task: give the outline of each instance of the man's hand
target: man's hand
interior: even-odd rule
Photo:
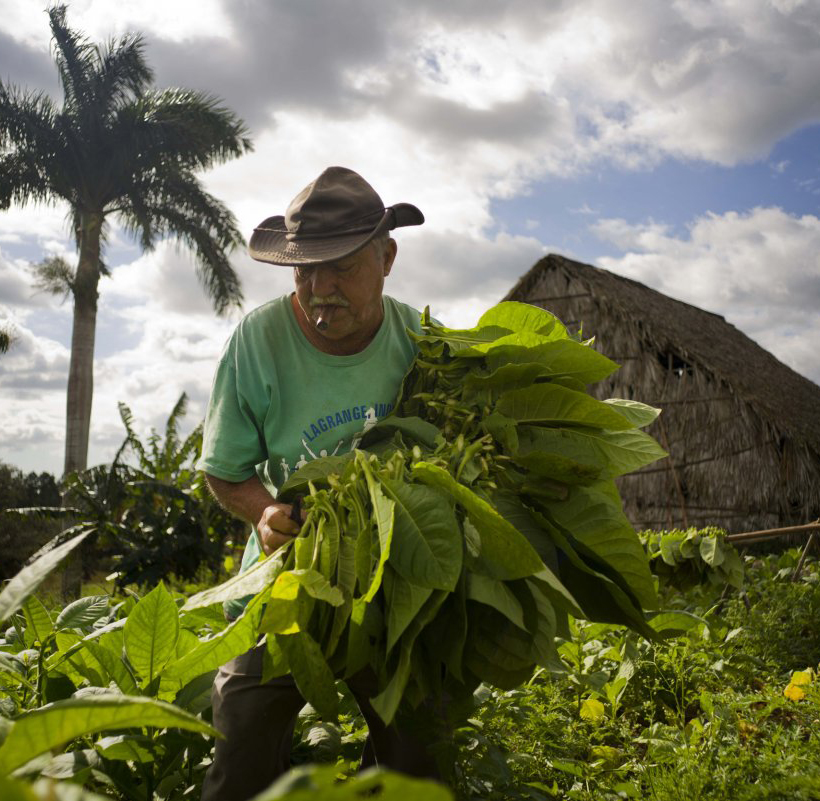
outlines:
[[[291,519],[292,506],[288,504],[273,502],[264,509],[256,527],[264,552],[269,555],[299,533],[301,525]],[[306,514],[302,512],[302,520]]]
[[[266,554],[270,554],[299,532],[301,525],[291,519],[292,505],[275,501],[255,475],[242,482],[229,482],[206,473],[207,484],[214,496],[224,508],[247,522],[255,525],[259,536],[260,544]],[[305,520],[306,514],[302,510],[301,518]]]

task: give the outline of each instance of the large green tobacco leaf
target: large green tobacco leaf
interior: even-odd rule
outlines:
[[[459,352],[458,356],[463,359],[476,359],[485,358],[489,361],[496,355],[503,359],[502,354],[506,354],[510,348],[526,349],[531,352],[544,345],[562,338],[561,331],[555,330],[549,334],[531,333],[533,332],[512,333],[498,338],[492,341],[482,342],[476,344]],[[532,361],[532,357],[519,360]],[[497,360],[492,363],[496,366],[500,363]]]
[[[149,685],[161,671],[174,654],[179,632],[179,619],[177,607],[162,581],[154,589],[140,600],[128,616],[124,629],[124,648],[130,663],[142,679],[145,686]]]
[[[478,609],[474,606],[470,611],[470,636],[467,641],[464,655],[465,667],[481,680],[503,689],[513,689],[531,677],[535,658],[532,635],[519,629],[494,610]]]
[[[528,469],[531,473],[567,484],[590,484],[600,476],[606,465],[605,459],[595,452],[585,451],[577,446],[573,440],[562,437],[563,429],[551,429],[523,425],[517,427],[517,441],[515,450],[511,454],[516,463]]]
[[[539,524],[517,494],[508,490],[496,492],[492,498],[492,502],[498,512],[518,531],[525,536],[536,551],[543,562],[554,574],[558,572],[558,562],[556,548],[549,535]]]
[[[110,801],[110,796],[102,796],[88,791],[76,784],[69,782],[46,779],[39,780],[33,784],[0,777],[0,797],[5,801]]]
[[[535,423],[559,425],[570,424],[617,430],[625,430],[635,427],[630,421],[611,406],[595,399],[586,394],[554,384],[538,384],[529,388],[513,390],[500,396],[496,407],[498,412],[521,423]]]
[[[299,587],[303,588],[311,597],[325,602],[333,606],[340,606],[344,600],[343,594],[339,588],[331,585],[329,581],[317,571],[309,568],[300,570],[286,571],[278,576],[271,590],[269,603],[273,603],[278,599],[290,601],[296,599]]]
[[[412,649],[415,642],[421,632],[430,622],[434,618],[447,596],[446,592],[438,590],[432,594],[407,628],[401,638],[400,644],[398,665],[383,691],[370,701],[374,709],[382,719],[387,726],[391,723],[395,715],[408,682],[410,673]]]
[[[619,574],[628,589],[645,609],[655,608],[657,601],[654,584],[643,548],[637,535],[625,517],[620,504],[605,484],[597,487],[574,487],[566,501],[551,503],[549,510],[550,515],[561,527],[599,559]]]
[[[437,782],[413,778],[381,768],[371,768],[342,782],[338,781],[339,769],[335,766],[322,766],[311,765],[294,767],[263,792],[255,797],[251,801],[278,801],[282,799],[289,801],[357,801],[371,797],[383,801],[453,801],[453,796],[447,788]]]
[[[92,532],[84,531],[62,544],[43,554],[30,565],[24,568],[16,574],[0,593],[0,622],[4,621],[21,608],[26,599],[33,593],[51,571],[75,548]]]
[[[109,606],[109,597],[105,595],[95,595],[82,597],[67,605],[60,613],[55,623],[55,627],[59,629],[84,629],[90,626],[97,620],[108,612]]]
[[[338,713],[338,697],[333,674],[324,658],[320,647],[307,632],[301,632],[288,635],[276,634],[276,641],[286,657],[290,671],[301,694],[326,720],[335,720]]]
[[[488,326],[497,326],[507,329],[510,333],[517,332],[531,332],[543,335],[549,335],[556,331],[565,333],[566,329],[560,321],[551,313],[534,305],[512,301],[506,301],[495,305],[482,314],[475,328],[482,328]]]
[[[522,343],[498,347],[489,352],[487,359],[488,370],[496,370],[505,365],[534,362],[539,364],[548,375],[574,378],[584,384],[593,383],[607,377],[618,369],[618,365],[599,352],[588,346],[570,339],[558,339],[558,340],[527,347]]]
[[[479,574],[472,573],[468,574],[467,591],[468,598],[496,609],[522,630],[526,630],[522,606],[513,593],[505,583]]]
[[[508,391],[512,389],[529,387],[539,378],[550,375],[549,368],[539,363],[526,361],[521,363],[511,363],[505,360],[496,369],[486,373],[476,371],[470,372],[466,375],[464,381],[465,385],[480,390],[499,390]]]
[[[183,612],[239,598],[255,595],[271,584],[282,569],[292,541],[291,539],[269,557],[260,561],[244,572],[232,577],[216,587],[205,590],[190,597],[182,608]]]
[[[518,462],[547,475],[553,460],[560,463],[561,459],[567,459],[565,479],[558,474],[553,477],[570,483],[584,483],[579,479],[600,476],[612,477],[636,470],[666,456],[665,452],[652,437],[636,429],[616,431],[593,428],[549,428],[534,426],[518,426],[518,446],[515,457]],[[579,481],[570,481],[574,474],[578,476]]]
[[[543,570],[544,566],[538,554],[522,534],[518,531],[489,504],[456,480],[445,470],[429,463],[419,462],[413,468],[413,475],[422,481],[450,493],[464,509],[480,535],[480,560],[476,568],[490,577],[505,580],[525,577]]]
[[[108,682],[113,681],[122,692],[127,695],[136,695],[140,693],[135,680],[122,657],[123,649],[123,631],[112,631],[99,640],[83,640],[83,646],[95,659],[107,675]]]
[[[388,565],[384,577],[384,594],[387,622],[387,633],[386,650],[388,654],[427,600],[433,592],[432,588],[418,586],[406,580]]]
[[[163,673],[164,678],[177,680],[184,684],[196,677],[222,665],[253,647],[257,641],[257,627],[266,595],[262,593],[250,601],[242,615],[220,632],[205,640],[200,641],[199,645],[168,665]]]
[[[30,596],[23,606],[23,611],[26,622],[25,638],[27,645],[31,646],[35,644],[42,645],[54,629],[53,623],[50,614],[42,602],[35,596]]]
[[[151,740],[143,735],[117,735],[102,738],[95,743],[95,750],[109,760],[134,762],[144,764],[154,762],[156,757],[151,748]]]
[[[436,589],[453,590],[458,580],[462,565],[462,544],[454,511],[444,495],[427,486],[406,484],[398,480],[382,479],[386,494],[395,502],[395,516],[393,532],[393,545],[389,562],[404,578],[420,586]]]
[[[56,702],[24,714],[15,721],[0,750],[0,775],[6,775],[41,753],[61,747],[75,738],[107,730],[149,726],[161,728],[174,727],[215,736],[219,733],[202,720],[170,704],[142,697],[100,694]]]

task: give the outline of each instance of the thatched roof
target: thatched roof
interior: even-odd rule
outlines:
[[[569,328],[583,326],[583,336],[596,336],[596,347],[623,367],[613,376],[592,388],[594,395],[633,398],[665,409],[650,430],[671,456],[620,481],[628,515],[635,525],[650,527],[714,523],[730,530],[761,528],[795,522],[806,522],[820,514],[820,388],[782,363],[720,316],[663,295],[640,283],[558,255],[548,255],[519,280],[504,299],[533,303],[554,312]]]
[[[803,440],[820,453],[820,387],[781,362],[721,316],[669,297],[638,282],[595,267],[550,253],[521,278],[504,299],[519,300],[527,297],[543,271],[560,265],[569,269],[589,287],[591,293],[607,304],[616,305],[623,316],[632,316],[642,323],[647,335],[664,351],[675,351],[690,364],[704,368],[733,388],[740,398],[754,405],[775,426],[790,437]]]

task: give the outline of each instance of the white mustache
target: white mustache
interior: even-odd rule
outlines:
[[[344,298],[337,295],[332,295],[326,297],[312,296],[309,301],[309,306],[312,308],[318,306],[334,306],[349,307],[349,302]]]

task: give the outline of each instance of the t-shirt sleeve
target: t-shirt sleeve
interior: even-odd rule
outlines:
[[[220,360],[215,375],[204,427],[202,453],[196,465],[197,469],[227,481],[237,482],[246,480],[255,474],[255,466],[267,458],[261,421],[257,421],[252,409],[238,387],[235,363],[231,357],[232,349],[228,348]]]

